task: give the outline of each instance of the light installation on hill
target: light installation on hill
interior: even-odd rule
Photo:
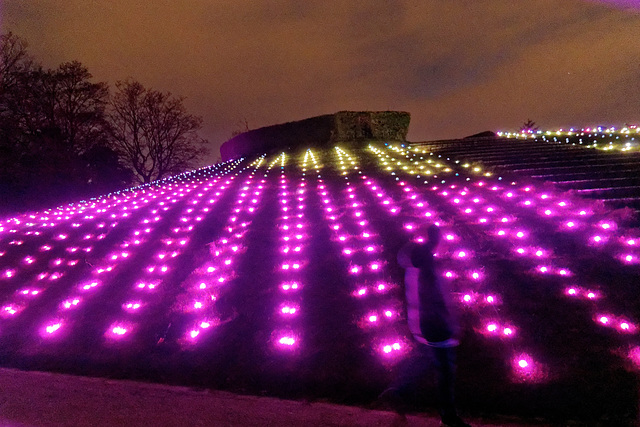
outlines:
[[[330,234],[331,244],[356,307],[355,323],[383,364],[394,364],[408,353],[412,345],[404,325],[401,278],[391,271],[396,255],[387,251],[379,217],[399,225],[405,240],[425,238],[415,232],[422,223],[436,223],[443,231],[443,241],[436,254],[444,280],[457,290],[459,307],[477,314],[473,331],[486,340],[503,342],[516,381],[545,381],[550,370],[527,344],[530,332],[509,319],[502,307],[511,303],[492,286],[502,279],[500,268],[483,247],[488,239],[535,281],[549,280],[558,284],[558,299],[582,300],[591,313],[595,327],[613,329],[626,336],[636,335],[638,326],[629,317],[609,307],[607,296],[594,284],[589,286],[570,260],[556,256],[556,250],[532,228],[531,217],[553,227],[558,233],[582,239],[582,244],[631,267],[638,263],[640,235],[622,228],[584,200],[514,182],[507,183],[480,168],[440,158],[419,148],[373,145],[357,154],[341,146],[326,152],[308,149],[299,158],[287,153],[247,160],[241,159],[66,207],[17,216],[0,222],[0,269],[2,288],[0,307],[0,334],[26,311],[40,322],[36,328],[41,339],[64,342],[79,325],[88,304],[99,305],[106,289],[118,289],[118,308],[104,322],[102,338],[107,345],[149,339],[147,316],[162,307],[171,307],[174,324],[182,328],[175,339],[185,351],[195,351],[222,324],[235,321],[218,308],[218,297],[239,284],[240,275],[253,274],[239,270],[246,256],[254,219],[271,204],[278,207],[272,225],[277,244],[273,249],[276,265],[263,267],[277,288],[267,345],[293,357],[305,347],[305,329],[299,319],[309,301],[302,300],[312,262],[308,252],[319,226]],[[171,276],[189,255],[205,224],[213,218],[222,225],[214,239],[206,242],[206,255],[179,284]],[[312,201],[322,207],[322,224],[309,222],[309,207]],[[37,312],[38,300],[55,298],[54,312]],[[165,301],[166,289],[178,287],[174,301]],[[377,163],[377,167],[363,167],[364,161]],[[637,350],[629,350],[629,358],[637,358]],[[467,229],[474,229],[476,238],[470,238]],[[137,272],[123,277],[122,271]]]
[[[519,209],[533,210],[541,220],[550,221],[560,233],[582,232],[587,235],[583,240],[585,244],[603,249],[603,243],[609,242],[606,248],[611,256],[624,264],[635,264],[638,259],[637,253],[629,250],[637,244],[636,231],[619,230],[615,222],[601,215],[596,217],[588,201],[555,194],[548,191],[537,192],[533,185],[518,186],[515,181],[506,185],[499,182],[491,184],[484,178],[470,175],[463,180],[464,185],[454,184],[446,185],[447,179],[440,180],[440,185],[432,185],[432,181],[425,180],[422,184],[437,195],[444,198],[456,209],[465,223],[477,228],[482,232],[504,241],[511,252],[527,262],[531,275],[545,276],[550,275],[561,280],[562,295],[595,303],[593,318],[597,325],[615,329],[624,334],[634,334],[638,327],[625,316],[609,314],[599,314],[605,299],[601,292],[575,285],[586,280],[573,273],[568,267],[555,265],[553,250],[536,241],[530,230],[519,217]],[[371,146],[371,150],[379,157],[380,164],[390,173],[395,174],[396,167],[410,175],[424,174],[424,166],[432,164],[432,153],[425,157],[426,152],[417,148],[412,152],[401,147],[393,146],[385,150]],[[531,368],[532,360],[524,358],[522,362],[514,365]],[[439,159],[437,164],[442,168],[443,160]],[[491,322],[487,328],[496,329]],[[465,294],[464,301],[472,301]],[[431,178],[442,178],[432,174]],[[475,173],[483,174],[478,168]]]
[[[615,150],[623,152],[637,151],[639,145],[637,139],[640,129],[635,125],[631,125],[620,128],[613,126],[596,126],[577,129],[577,128],[562,129],[542,131],[542,130],[518,132],[505,132],[501,131],[497,133],[498,136],[513,139],[520,139],[538,142],[579,145],[589,148],[604,150],[604,151]]]

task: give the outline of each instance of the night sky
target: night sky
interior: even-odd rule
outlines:
[[[403,110],[412,113],[409,141],[460,137],[486,130],[515,130],[529,117],[543,128],[634,123],[640,122],[640,9],[633,10],[638,1],[519,0],[315,1],[255,1],[233,0],[204,1],[64,0],[2,0],[0,7],[2,32],[12,31],[28,41],[31,55],[49,68],[73,59],[82,62],[98,81],[114,82],[131,77],[152,88],[185,96],[188,110],[204,117],[203,136],[209,139],[214,154],[244,117],[253,128],[344,110]]]

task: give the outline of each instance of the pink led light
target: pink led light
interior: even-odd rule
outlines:
[[[296,340],[294,337],[290,336],[282,336],[278,341],[279,344],[288,346],[292,346],[296,344]]]
[[[394,351],[398,351],[402,349],[402,345],[398,342],[396,342],[391,344],[386,344],[382,346],[382,350],[384,354],[389,354]]]
[[[120,326],[118,325],[111,328],[111,332],[116,335],[118,336],[122,336],[128,332],[128,329],[122,326]]]
[[[15,306],[11,305],[7,305],[2,308],[2,312],[11,315],[17,314],[18,310]]]
[[[78,298],[73,298],[75,299],[70,299],[65,301],[61,304],[64,309],[68,309],[72,308],[76,306],[80,303],[80,299]]]
[[[46,326],[45,330],[47,334],[52,334],[59,330],[62,326],[62,322],[59,322]]]
[[[282,306],[281,313],[284,314],[294,315],[297,311],[296,307],[288,306],[284,306],[283,308]]]

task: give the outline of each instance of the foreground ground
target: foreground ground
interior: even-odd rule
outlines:
[[[181,387],[37,372],[29,372],[0,368],[0,425],[4,427],[89,426],[271,426],[439,426],[439,420],[435,414],[415,414],[403,418],[391,412],[317,402],[313,403],[262,397],[236,395],[228,392],[204,391]],[[544,425],[532,421],[506,422],[499,420],[477,420],[470,420],[474,426],[497,426]]]

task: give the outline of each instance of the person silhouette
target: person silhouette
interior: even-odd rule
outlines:
[[[452,295],[439,278],[435,268],[434,252],[440,241],[441,231],[435,224],[418,229],[418,239],[408,241],[400,250],[397,258],[399,265],[405,269],[405,297],[408,326],[415,343],[413,352],[400,367],[399,374],[390,387],[382,393],[395,403],[404,402],[409,391],[433,366],[437,373],[438,402],[442,425],[460,427],[470,426],[458,416],[455,406],[454,391],[456,360],[456,348],[459,344],[459,326],[453,303]]]

